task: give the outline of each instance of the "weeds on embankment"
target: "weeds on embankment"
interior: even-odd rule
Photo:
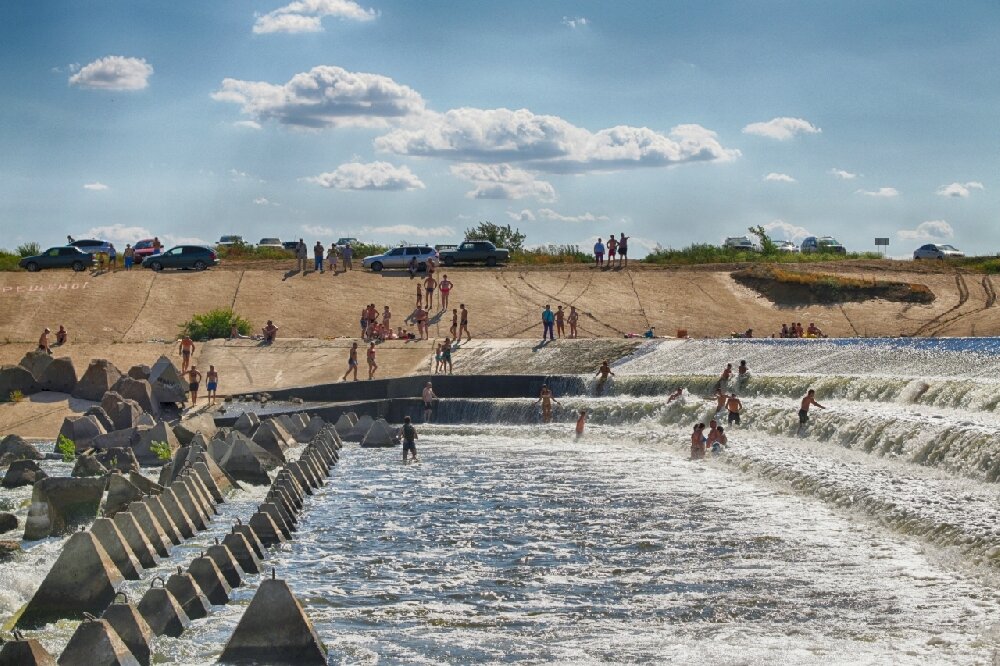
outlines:
[[[876,299],[898,302],[929,304],[935,299],[935,294],[924,284],[860,278],[812,272],[800,272],[773,265],[756,265],[731,273],[734,280],[757,291],[775,303],[785,304],[861,302]]]
[[[879,259],[883,257],[876,253],[820,253],[782,252],[764,253],[753,251],[742,251],[731,248],[726,248],[710,244],[694,244],[682,249],[664,248],[658,247],[643,259],[644,263],[663,265],[675,265],[679,266],[709,264],[760,263],[770,263],[791,264],[825,262],[864,259]]]
[[[593,256],[584,252],[576,245],[558,245],[550,244],[514,252],[511,257],[509,264],[526,265],[586,264],[593,262]]]

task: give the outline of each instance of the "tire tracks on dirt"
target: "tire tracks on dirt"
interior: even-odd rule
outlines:
[[[138,320],[145,308],[149,300],[154,284],[158,276],[154,273],[150,279],[148,288],[142,303],[132,321],[119,339],[119,342],[123,342]]]

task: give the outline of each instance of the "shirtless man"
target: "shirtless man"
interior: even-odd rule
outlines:
[[[411,316],[418,326],[418,334],[421,339],[429,339],[428,324],[428,312],[419,305],[418,305]]]
[[[587,417],[587,410],[581,409],[579,413],[575,428],[576,438],[578,439],[582,437],[584,433],[585,424]]]
[[[434,393],[431,382],[427,382],[422,392],[422,397],[424,408],[424,422],[429,422],[438,401],[438,396]]]
[[[725,449],[727,445],[727,437],[722,426],[719,426],[716,430],[714,441],[710,445],[711,452],[715,455],[722,453]]]
[[[65,345],[68,341],[68,333],[64,326],[60,325],[56,333],[56,345]]]
[[[814,397],[815,393],[815,389],[809,389],[806,395],[802,398],[798,414],[799,418],[799,424],[797,434],[801,434],[803,427],[809,422],[809,416],[808,414],[810,406],[814,406],[821,409],[825,409],[825,407],[817,402]]]
[[[732,375],[732,365],[730,362],[723,371],[720,377],[718,385],[721,387],[727,384]]]
[[[196,370],[196,366],[192,365],[188,371],[181,373],[188,378],[189,384],[189,392],[190,392],[192,408],[196,405],[198,392],[202,376],[200,372]]]
[[[734,423],[740,426],[740,412],[742,409],[742,404],[735,393],[733,393],[727,398],[726,405],[728,412],[728,422],[730,425]]]
[[[188,370],[192,356],[195,350],[195,345],[193,341],[189,336],[186,335],[180,340],[178,352],[182,357],[182,366],[181,370],[182,374]]]
[[[555,314],[555,319],[557,336],[561,338],[565,335],[565,331],[564,322],[565,315],[563,306],[559,305]]]
[[[342,381],[346,381],[349,374],[353,373],[354,377],[354,381],[358,381],[357,371],[358,367],[358,343],[354,342],[349,353],[348,369],[342,377]]]
[[[667,404],[668,404],[679,398],[683,395],[683,387],[677,387],[673,393],[669,396],[667,400]]]
[[[555,399],[551,390],[547,385],[543,385],[541,389],[539,398],[536,402],[536,404],[541,403],[542,409],[542,417],[544,423],[550,423],[552,419],[552,402],[559,404],[557,399]]]
[[[706,438],[704,434],[705,423],[697,423],[694,427],[691,436],[690,456],[691,460],[697,460],[704,459],[705,453]]]
[[[390,309],[388,305],[385,305],[382,314],[382,324],[386,332],[387,339],[391,333],[391,319],[392,317]]]
[[[577,326],[579,315],[575,307],[571,305],[569,314],[567,318],[568,324],[569,322],[570,331],[569,338],[577,338]]]
[[[218,372],[215,370],[214,365],[210,365],[208,372],[206,373],[207,391],[207,401],[209,405],[215,404],[217,400],[216,392],[218,387]]]
[[[446,338],[442,344],[441,348],[442,364],[442,371],[447,370],[448,374],[452,374],[452,342],[450,338]]]
[[[48,339],[49,334],[51,333],[50,329],[46,327],[40,336],[38,343],[37,351],[43,351],[51,355],[52,353]]]
[[[717,402],[716,409],[716,413],[722,411],[727,399],[726,395],[721,388],[716,388],[715,396],[714,396]]]
[[[601,395],[605,385],[609,376],[615,376],[615,373],[610,369],[609,360],[605,359],[595,375],[600,377],[597,382],[596,387],[596,391],[597,395]]]
[[[458,329],[459,325],[458,314],[458,309],[453,309],[452,314],[452,323],[449,331],[452,337],[452,338],[458,339]]]
[[[738,372],[738,377],[744,378],[749,375],[749,371],[746,360],[741,360],[737,370]]]
[[[466,342],[471,341],[471,335],[468,328],[468,311],[464,304],[460,304],[460,325],[458,335],[459,340],[463,331],[464,331],[467,336]]]
[[[429,311],[433,306],[433,298],[434,290],[437,286],[437,280],[430,275],[423,280],[423,283],[426,294],[426,306]]]
[[[265,343],[269,344],[274,342],[279,328],[274,325],[272,320],[268,320],[266,324],[262,329],[263,338]]]
[[[371,342],[367,351],[366,354],[368,369],[368,379],[372,380],[378,368],[376,361],[376,354],[375,343]]]
[[[452,282],[448,279],[448,275],[444,273],[443,277],[438,286],[440,293],[441,302],[440,303],[442,310],[447,310],[449,305],[449,295],[451,290],[454,286]]]

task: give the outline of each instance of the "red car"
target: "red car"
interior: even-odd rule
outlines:
[[[144,239],[135,243],[133,247],[136,264],[141,264],[144,259],[154,253],[154,242],[159,239]],[[160,250],[162,253],[162,242],[160,245]]]

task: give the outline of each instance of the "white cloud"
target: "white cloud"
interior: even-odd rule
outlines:
[[[333,229],[328,226],[304,224],[300,228],[303,233],[310,236],[317,236],[330,237],[334,235],[335,233]]]
[[[264,181],[256,176],[255,175],[233,168],[229,170],[230,179],[234,182],[250,182],[263,183]]]
[[[856,178],[858,174],[850,172],[845,170],[833,168],[828,172],[841,180],[852,180]]]
[[[318,32],[323,30],[321,18],[330,17],[354,21],[371,21],[379,15],[375,10],[364,8],[352,0],[299,0],[257,17],[253,29],[254,34]]]
[[[392,191],[422,189],[426,186],[406,165],[398,166],[379,161],[370,163],[360,163],[356,162],[343,164],[333,171],[306,178],[304,180],[329,188],[344,190],[367,190]]]
[[[281,205],[277,202],[273,202],[268,199],[264,197],[258,197],[253,200],[253,204],[264,206],[274,206],[276,207]]]
[[[779,219],[777,219],[769,223],[763,225],[765,231],[769,232],[769,235],[778,240],[783,240],[800,241],[806,237],[814,235],[808,230],[803,227],[795,225]],[[772,234],[773,231],[778,231],[783,238],[777,238],[778,234]]]
[[[537,217],[542,220],[571,223],[592,222],[606,222],[611,220],[608,216],[598,215],[588,212],[577,215],[564,215],[548,208],[537,209]]]
[[[69,84],[89,89],[106,90],[140,90],[148,87],[148,79],[153,73],[153,67],[143,59],[119,56],[106,56],[84,66],[69,78]]]
[[[792,183],[797,182],[795,178],[783,173],[777,173],[774,172],[767,174],[764,178],[765,181]]]
[[[905,229],[897,230],[896,235],[901,239],[907,240],[928,241],[937,241],[950,239],[954,236],[954,231],[950,224],[943,220],[932,220],[920,223],[916,228],[911,230]]]
[[[251,120],[241,120],[233,123],[234,127],[246,129],[259,130],[263,127],[258,122]]]
[[[106,240],[114,244],[120,249],[127,244],[133,244],[139,240],[156,237],[158,235],[147,228],[140,226],[128,226],[119,224],[91,227],[86,233],[85,237]],[[207,241],[197,237],[180,236],[172,234],[162,234],[158,236],[166,247],[183,244],[209,245]]]
[[[666,135],[644,127],[618,126],[593,132],[576,126],[557,116],[535,114],[527,109],[513,110],[503,108],[490,110],[465,107],[451,110],[443,114],[427,113],[419,118],[420,125],[414,129],[398,129],[374,140],[377,150],[404,155],[435,157],[459,161],[487,163],[518,162],[540,171],[572,173],[650,166],[667,166],[700,161],[729,161],[741,156],[738,150],[724,148],[718,141],[714,132],[698,125],[677,125]]]
[[[94,182],[83,184],[83,188],[88,190],[95,191],[102,191],[110,189],[108,185],[105,184],[98,181]]]
[[[590,21],[584,17],[571,17],[563,16],[561,23],[564,25],[572,29],[581,28],[589,25]]]
[[[295,127],[313,129],[349,126],[384,127],[407,116],[424,112],[424,101],[416,91],[387,77],[375,74],[351,72],[335,66],[317,66],[308,72],[296,74],[286,83],[281,85],[228,78],[224,79],[219,90],[212,94],[214,100],[240,104],[242,112],[257,121],[272,120]]]
[[[788,140],[799,134],[811,134],[820,133],[822,130],[804,119],[787,117],[778,117],[769,121],[752,123],[745,126],[742,131],[745,133],[783,141]]]
[[[553,201],[556,197],[554,188],[549,182],[536,179],[534,175],[524,170],[513,167],[509,164],[487,164],[466,163],[452,166],[450,170],[453,175],[473,183],[475,188],[467,193],[466,197],[478,199],[521,199],[527,197],[535,197],[543,201]]]
[[[984,190],[983,183],[976,181],[971,181],[964,183],[954,182],[938,189],[936,193],[940,196],[959,198],[964,198],[969,197],[973,189]]]
[[[520,211],[512,211],[510,210],[506,211],[507,216],[514,221],[523,222],[532,222],[536,220],[535,214],[529,209],[523,209]]]
[[[889,187],[882,187],[877,190],[871,191],[860,189],[856,191],[856,193],[871,197],[880,198],[893,198],[899,196],[899,192],[895,188]]]
[[[398,225],[376,226],[366,226],[361,228],[360,233],[364,234],[399,237],[413,237],[422,238],[452,236],[456,233],[453,228],[448,226],[428,227],[418,227],[413,225],[403,224]]]

